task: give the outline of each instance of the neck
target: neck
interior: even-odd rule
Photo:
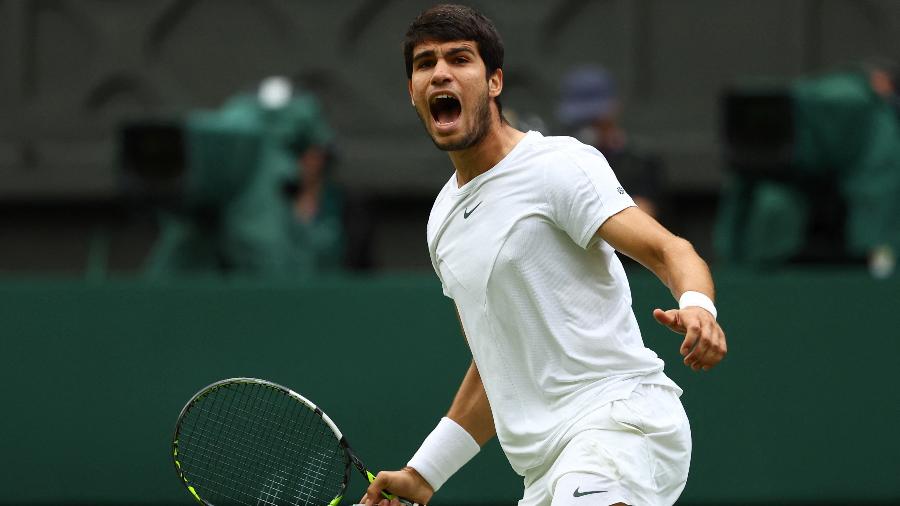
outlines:
[[[503,159],[526,134],[518,130],[494,116],[492,120],[494,125],[488,132],[482,141],[476,145],[463,150],[448,152],[456,171],[457,186],[461,187],[479,175],[489,170]]]

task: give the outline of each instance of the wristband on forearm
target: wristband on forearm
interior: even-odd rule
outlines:
[[[706,295],[700,292],[692,291],[685,291],[679,299],[679,308],[684,309],[687,307],[700,307],[706,310],[712,314],[715,319],[717,316],[717,310],[712,300]]]
[[[448,417],[443,417],[435,428],[424,441],[407,465],[417,471],[429,484],[435,492],[457,471],[480,451],[480,446],[465,429]]]

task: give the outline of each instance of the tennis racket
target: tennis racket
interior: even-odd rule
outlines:
[[[172,446],[175,466],[179,477],[195,499],[203,505],[337,506],[347,491],[352,465],[371,483],[375,478],[351,448],[339,429],[320,408],[292,390],[271,382],[250,378],[232,378],[213,383],[195,394],[182,409],[176,424]],[[416,506],[411,502],[400,498],[403,505]],[[385,492],[385,497],[391,500],[394,496]]]

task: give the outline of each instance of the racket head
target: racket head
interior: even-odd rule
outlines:
[[[197,392],[182,409],[175,427],[172,448],[174,464],[179,477],[192,496],[201,504],[217,504],[319,506],[337,505],[346,492],[351,465],[341,432],[326,414],[308,399],[279,384],[255,378],[232,378],[213,383]]]

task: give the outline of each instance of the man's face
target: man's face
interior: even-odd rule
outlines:
[[[426,41],[417,45],[413,50],[412,75],[408,84],[410,97],[426,130],[438,148],[445,151],[462,150],[478,144],[488,132],[491,121],[490,99],[499,95],[502,85],[502,72],[499,70],[489,78],[475,42],[469,41],[456,41],[444,42]]]

